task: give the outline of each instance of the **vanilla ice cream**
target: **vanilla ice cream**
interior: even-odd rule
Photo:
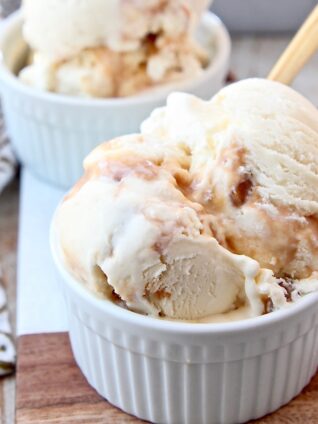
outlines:
[[[166,107],[156,110],[142,126],[141,134],[126,136],[101,145],[90,154],[84,163],[85,173],[82,179],[67,196],[56,214],[55,227],[62,257],[70,271],[90,289],[100,295],[119,300],[132,310],[156,316],[187,320],[220,321],[257,316],[289,305],[305,294],[318,289],[318,195],[315,189],[318,185],[318,113],[316,108],[293,90],[278,83],[252,78],[222,89],[211,101],[206,102],[189,95],[177,93],[170,96]]]
[[[190,0],[153,0],[145,2],[140,0],[84,0],[77,2],[70,0],[24,0],[23,5],[24,24],[23,29],[24,37],[34,53],[31,58],[31,64],[23,69],[20,75],[21,80],[30,85],[44,90],[67,94],[100,97],[128,96],[157,85],[195,77],[200,74],[208,62],[208,55],[194,40],[194,31],[209,2],[205,0],[198,1]]]
[[[318,224],[317,220],[318,206],[318,130],[317,109],[299,94],[285,86],[263,80],[245,80],[221,90],[210,102],[204,102],[190,96],[179,94],[170,97],[166,108],[158,110],[143,126],[143,132],[149,136],[168,137],[176,142],[181,140],[191,146],[192,151],[198,151],[192,164],[192,170],[196,187],[192,197],[210,210],[214,218],[216,236],[225,247],[238,254],[245,254],[257,260],[263,267],[272,269],[279,276],[289,275],[294,278],[305,278],[318,268]]]

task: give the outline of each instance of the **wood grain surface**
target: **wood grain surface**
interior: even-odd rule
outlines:
[[[80,423],[95,424],[103,423],[130,424],[143,422],[122,412],[108,403],[95,392],[88,384],[74,361],[70,347],[67,333],[20,336],[18,340],[17,392],[16,405],[16,416],[17,424],[36,424],[57,423],[61,424]]]
[[[69,424],[90,423],[105,424],[111,423],[122,424],[135,424],[144,422],[124,413],[111,405],[97,394],[88,384],[75,363],[72,356],[67,333],[31,335],[18,337],[18,346],[17,390],[16,409],[17,424],[47,424],[58,423]],[[318,373],[301,395],[275,413],[254,422],[260,424],[302,423],[311,424],[316,424],[318,415]]]

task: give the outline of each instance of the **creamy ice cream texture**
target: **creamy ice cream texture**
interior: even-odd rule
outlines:
[[[203,12],[209,3],[207,0],[151,0],[146,2],[141,0],[82,0],[78,2],[71,0],[23,0],[24,25],[23,30],[24,37],[34,52],[31,64],[22,70],[20,77],[26,83],[41,89],[67,94],[101,97],[128,96],[156,85],[194,77],[200,74],[208,59],[206,52],[195,43],[193,33]]]
[[[175,93],[168,98],[167,106],[157,110],[142,124],[141,134],[125,136],[103,144],[93,151],[84,162],[85,175],[67,196],[59,208],[55,222],[59,244],[66,266],[89,288],[100,295],[117,297],[130,309],[155,316],[191,320],[227,320],[260,315],[289,305],[305,294],[318,289],[318,114],[316,108],[295,91],[278,83],[252,78],[222,89],[211,101],[206,102],[187,94]]]

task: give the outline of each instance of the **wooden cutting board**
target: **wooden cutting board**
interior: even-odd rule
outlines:
[[[132,424],[145,422],[124,413],[111,405],[97,394],[88,384],[75,363],[72,354],[67,333],[44,334],[19,336],[18,343],[17,388],[16,411],[17,424],[71,424],[93,424]],[[291,424],[295,423],[318,424],[318,373],[311,382],[298,397],[275,413],[254,422],[261,424],[278,424],[285,423]]]

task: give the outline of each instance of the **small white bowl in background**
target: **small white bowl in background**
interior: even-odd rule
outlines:
[[[145,94],[121,99],[94,99],[65,96],[59,94],[44,92],[25,85],[14,74],[21,66],[26,57],[27,47],[22,38],[21,30],[23,21],[21,11],[17,11],[4,22],[0,31],[0,42],[2,57],[0,68],[0,83],[3,109],[9,134],[16,153],[21,162],[40,178],[66,189],[72,186],[82,173],[82,161],[91,150],[101,142],[123,134],[138,132],[140,124],[155,108],[164,104],[167,96],[172,91],[187,91],[207,100],[222,87],[228,69],[230,53],[230,40],[227,30],[219,19],[209,11],[204,14],[198,33],[198,39],[211,53],[211,63],[201,76],[188,81],[160,87]]]
[[[167,321],[141,315],[122,308],[108,300],[98,298],[67,272],[63,264],[55,237],[53,224],[51,230],[51,248],[55,262],[60,274],[68,312],[70,341],[76,362],[92,387],[111,403],[128,413],[155,423],[178,424],[237,424],[261,417],[279,408],[297,395],[315,374],[318,364],[318,293],[313,293],[286,309],[248,320],[216,324]]]

